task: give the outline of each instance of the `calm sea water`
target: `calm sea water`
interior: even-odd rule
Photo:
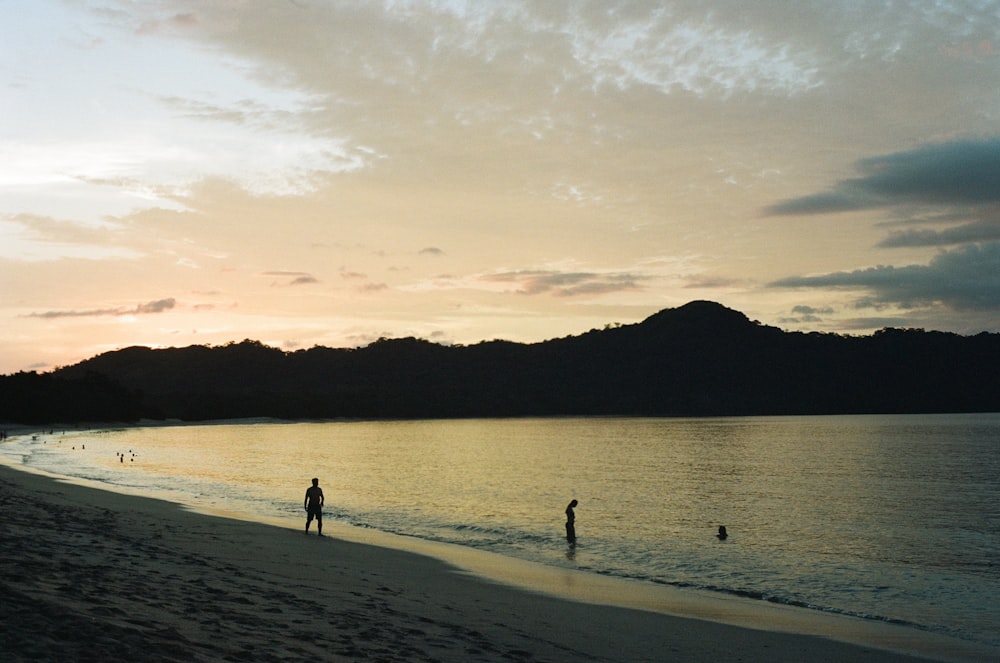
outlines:
[[[205,425],[43,435],[0,444],[2,455],[34,468],[209,508],[302,525],[302,497],[311,477],[319,477],[326,496],[325,516],[353,525],[478,548],[548,564],[885,621],[1000,647],[1000,414],[970,415],[673,419],[595,418]],[[571,549],[564,540],[564,508],[575,497],[579,543]],[[714,535],[719,525],[726,525],[730,538],[720,542]]]

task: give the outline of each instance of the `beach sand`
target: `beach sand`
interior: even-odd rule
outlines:
[[[645,611],[567,600],[504,585],[457,569],[429,556],[327,536],[304,535],[300,530],[194,513],[171,503],[93,489],[0,465],[0,656],[5,661],[501,661],[815,661],[899,662],[921,660],[871,647],[841,643],[827,638],[745,628]]]

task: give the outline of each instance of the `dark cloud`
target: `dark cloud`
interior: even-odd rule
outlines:
[[[306,272],[288,271],[279,270],[263,272],[263,276],[278,277],[291,277],[291,280],[285,285],[290,286],[304,285],[319,283],[318,279]],[[273,283],[272,286],[278,285],[277,283]]]
[[[176,304],[175,298],[167,298],[137,305],[133,308],[114,308],[85,310],[51,311],[27,314],[27,317],[31,317],[51,319],[60,318],[112,316],[137,315],[160,313],[174,308]]]
[[[958,247],[938,254],[927,265],[885,266],[813,276],[784,278],[769,285],[779,287],[856,289],[869,295],[856,301],[856,306],[876,309],[892,305],[909,308],[939,304],[960,311],[1000,310],[1000,137],[976,140],[961,140],[925,145],[912,150],[864,159],[856,163],[860,176],[838,182],[829,191],[782,201],[765,210],[772,215],[815,214],[867,209],[892,208],[896,226],[901,218],[908,228],[894,230],[877,245],[882,248],[949,246]]]
[[[954,310],[1000,310],[1000,242],[983,244],[973,244],[938,254],[926,265],[912,265],[900,267],[886,266],[815,276],[799,276],[786,278],[770,283],[771,287],[794,288],[828,288],[867,290],[870,295],[857,301],[859,307],[874,308],[893,304],[908,308],[933,304],[942,304]]]
[[[773,215],[814,214],[838,212],[902,205],[964,206],[1000,203],[1000,137],[980,140],[961,140],[926,145],[912,150],[863,159],[855,164],[862,176],[840,181],[829,191],[783,201],[766,208],[765,213]]]
[[[492,282],[509,282],[517,285],[519,294],[535,295],[548,293],[563,297],[602,294],[639,289],[640,276],[624,273],[611,273],[561,272],[536,270],[508,272],[490,275],[482,278]]]
[[[804,305],[800,305],[793,307],[792,312],[796,314],[805,315],[826,315],[831,314],[835,311],[829,307],[820,308]]]
[[[799,305],[792,308],[793,315],[789,317],[782,317],[778,319],[778,323],[796,324],[813,323],[822,322],[824,319],[823,315],[829,315],[834,313],[834,309],[830,307],[818,308],[805,305]]]
[[[889,236],[877,245],[886,248],[909,247],[942,246],[963,244],[975,242],[1000,240],[1000,215],[997,219],[982,220],[941,230],[923,228],[919,229],[911,229],[891,232]]]
[[[167,298],[154,301],[144,304],[140,304],[132,313],[144,314],[149,313],[159,313],[174,308],[176,302],[174,298]]]
[[[425,255],[444,255],[445,252],[441,249],[436,247],[427,247],[420,250],[418,254]]]

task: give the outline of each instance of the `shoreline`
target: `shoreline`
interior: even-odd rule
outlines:
[[[318,657],[328,660],[555,660],[630,661],[689,660],[746,661],[840,661],[995,660],[996,651],[978,650],[974,644],[925,637],[906,629],[771,605],[753,606],[756,623],[732,626],[747,614],[746,601],[677,601],[683,590],[645,592],[637,583],[515,561],[496,555],[372,532],[344,532],[349,526],[328,527],[326,537],[304,536],[299,529],[198,513],[173,503],[92,488],[0,463],[0,508],[5,526],[0,583],[9,599],[0,610],[4,625],[0,646],[14,661],[62,658],[82,660],[212,660],[239,656],[254,660]],[[816,622],[826,623],[825,632],[809,634]],[[923,658],[899,653],[920,651]]]

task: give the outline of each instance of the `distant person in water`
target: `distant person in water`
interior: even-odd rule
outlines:
[[[312,486],[308,488],[305,494],[304,507],[307,512],[307,521],[304,528],[307,535],[311,523],[314,517],[317,521],[318,536],[322,536],[322,508],[324,504],[324,497],[322,489],[318,485],[319,481],[318,478],[312,478]]]
[[[721,540],[726,540],[728,536],[725,526],[719,526],[718,531],[717,538]]]
[[[567,541],[572,544],[576,542],[575,523],[575,514],[574,509],[578,504],[577,500],[573,499],[567,507],[565,511],[567,519],[565,527],[566,527]]]

